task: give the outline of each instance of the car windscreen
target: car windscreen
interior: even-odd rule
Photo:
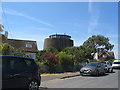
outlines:
[[[120,62],[114,62],[114,64],[120,64]]]
[[[89,63],[85,66],[91,66],[95,67],[99,64],[95,63]]]

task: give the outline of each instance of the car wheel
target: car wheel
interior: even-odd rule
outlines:
[[[82,75],[84,74],[80,73],[81,76],[84,76]]]
[[[110,70],[109,67],[107,71],[109,74]]]
[[[101,74],[104,75],[105,75],[105,71]]]
[[[99,76],[99,71],[96,71],[96,76]]]
[[[34,80],[32,80],[29,84],[29,90],[38,90],[39,86],[38,87],[38,82]]]
[[[111,69],[111,73],[113,73],[113,69]]]

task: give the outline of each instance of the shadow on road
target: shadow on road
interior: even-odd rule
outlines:
[[[83,77],[102,77],[107,76],[111,73],[106,73],[103,75],[96,76],[92,75],[83,75]],[[66,76],[59,79],[62,79],[70,78],[74,77],[81,76],[79,73],[78,75]],[[115,73],[115,71],[113,72],[110,74]]]
[[[49,88],[46,87],[39,87],[39,90],[45,90]]]
[[[63,79],[70,78],[80,76],[80,74],[76,75],[68,76],[66,76],[59,79]]]
[[[111,72],[106,72],[109,73],[115,73],[115,71]]]

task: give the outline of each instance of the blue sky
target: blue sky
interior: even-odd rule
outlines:
[[[71,36],[74,41],[74,46],[78,46],[82,45],[84,41],[88,39],[88,37],[92,36],[93,35],[104,35],[104,36],[109,38],[111,43],[115,45],[113,51],[115,52],[115,56],[117,59],[118,55],[118,3],[116,2],[15,2],[17,3],[13,2],[7,3],[9,2],[6,2],[2,3],[3,7],[2,24],[3,24],[5,28],[3,29],[9,32],[9,38],[19,39],[28,40],[33,40],[37,41],[39,51],[40,50],[44,49],[43,48],[44,39],[48,37],[49,35],[54,34],[64,34],[64,33]]]

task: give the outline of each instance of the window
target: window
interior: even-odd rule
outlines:
[[[114,62],[114,64],[120,64],[120,62]]]
[[[32,44],[26,44],[27,49],[28,48],[32,48]]]
[[[107,58],[107,55],[103,55],[103,58]]]

